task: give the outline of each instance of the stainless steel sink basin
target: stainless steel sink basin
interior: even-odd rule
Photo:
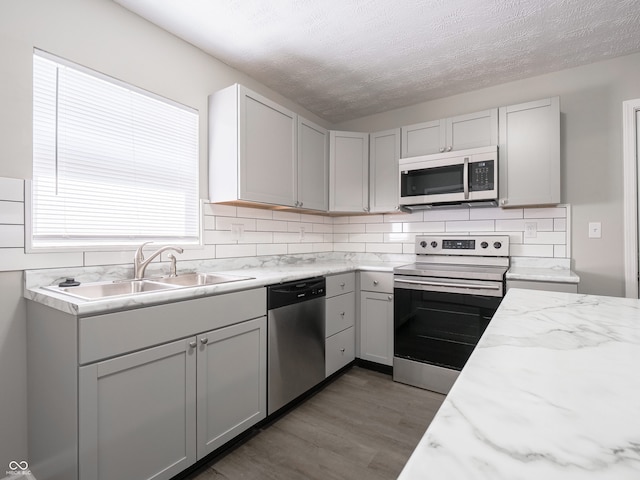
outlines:
[[[173,277],[167,277],[156,279],[153,281],[169,285],[186,287],[193,286],[197,286],[212,285],[239,281],[253,279],[253,277],[249,277],[223,274],[209,273],[189,273],[187,274],[180,275]]]
[[[86,299],[98,299],[108,297],[137,294],[175,288],[171,285],[145,280],[132,280],[128,281],[123,281],[108,283],[102,283],[88,284],[70,287],[50,287],[51,289],[81,298]]]

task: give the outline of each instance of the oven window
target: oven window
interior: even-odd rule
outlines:
[[[463,164],[458,165],[438,167],[416,170],[411,170],[406,173],[401,173],[401,196],[405,197],[442,194],[464,192],[463,177]]]
[[[484,332],[500,302],[501,298],[399,289],[395,289],[394,308],[394,355],[399,357],[452,369],[461,370]]]

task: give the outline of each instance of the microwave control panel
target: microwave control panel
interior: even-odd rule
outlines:
[[[478,191],[493,190],[494,186],[495,170],[493,161],[485,161],[481,162],[469,163],[470,185],[470,191]]]

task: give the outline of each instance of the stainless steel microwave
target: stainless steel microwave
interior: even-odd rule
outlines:
[[[399,205],[404,206],[498,200],[498,146],[492,146],[414,157],[399,159],[399,190],[400,194]]]

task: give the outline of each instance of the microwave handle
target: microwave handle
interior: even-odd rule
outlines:
[[[465,156],[464,160],[463,171],[463,183],[464,195],[464,199],[467,200],[469,199],[469,158]]]

